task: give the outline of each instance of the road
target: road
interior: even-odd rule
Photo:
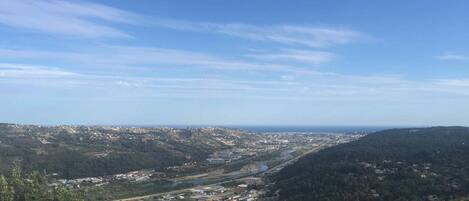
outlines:
[[[160,193],[153,194],[122,199],[114,200],[115,201],[135,201],[147,199],[157,196],[159,196],[167,194],[173,194],[182,193],[194,188],[201,188],[215,185],[219,185],[227,183],[241,180],[257,175],[264,175],[269,174],[275,171],[279,168],[282,168],[292,163],[302,157],[306,155],[317,151],[322,148],[323,148],[323,144],[320,145],[315,147],[293,158],[283,162],[280,164],[261,172],[259,172],[247,175],[243,175],[242,177],[234,179],[230,179],[225,181],[217,182],[209,184],[203,185],[194,186],[187,188],[172,191],[168,191]]]
[[[306,155],[317,151],[322,148],[323,148],[324,144],[321,144],[295,157],[280,164],[268,169],[260,174],[263,175],[271,173],[275,171],[279,168],[282,168],[294,162],[300,158]]]

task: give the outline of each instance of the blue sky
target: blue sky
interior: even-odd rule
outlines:
[[[469,125],[469,46],[467,36],[469,29],[469,14],[466,9],[469,5],[467,1],[227,1],[210,0],[202,1],[130,1],[13,1],[1,0],[0,5],[0,122],[44,124],[141,124],[282,125]]]

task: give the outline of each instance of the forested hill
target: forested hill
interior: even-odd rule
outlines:
[[[49,127],[26,125],[0,124],[0,173],[6,174],[16,161],[27,171],[34,170],[50,173],[57,173],[59,178],[74,178],[100,176],[127,172],[137,170],[151,168],[158,170],[165,170],[168,166],[181,165],[185,163],[204,161],[212,153],[217,150],[226,149],[237,145],[241,145],[250,140],[255,139],[260,136],[234,129],[212,128],[183,129],[169,128],[145,128],[90,126],[53,126]]]
[[[400,200],[469,200],[469,128],[463,127],[433,127],[431,128],[401,129],[387,130],[368,135],[356,141],[346,144],[338,145],[304,157],[294,164],[285,168],[271,179],[276,182],[271,192],[279,192],[279,199],[295,201],[302,200],[329,201],[377,200],[381,201]]]

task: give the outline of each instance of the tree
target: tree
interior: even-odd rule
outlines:
[[[62,186],[58,186],[56,190],[54,192],[54,201],[83,201],[83,199],[78,195],[74,192]]]
[[[28,174],[26,178],[23,177],[22,170],[19,165],[15,165],[12,169],[10,177],[6,179],[2,174],[0,177],[0,201],[84,201],[81,195],[71,190],[64,187],[65,186],[60,186],[54,189],[49,188],[47,178],[42,174],[37,171],[34,171]]]
[[[25,183],[26,188],[25,189],[25,201],[45,201],[50,200],[49,198],[51,197],[48,191],[47,181],[45,177],[38,172],[34,171],[29,174]]]
[[[4,176],[2,174],[0,177],[0,201],[13,201],[14,195],[13,188],[10,186],[9,186],[8,182]]]
[[[23,201],[24,199],[24,184],[22,176],[22,170],[19,164],[17,163],[15,163],[12,169],[11,174],[9,180],[10,186],[12,187],[13,191],[13,196],[15,201]]]

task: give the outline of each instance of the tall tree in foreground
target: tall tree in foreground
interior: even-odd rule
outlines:
[[[13,188],[9,186],[9,185],[6,179],[2,174],[0,177],[0,201],[13,201],[14,191],[13,193]]]
[[[54,197],[54,201],[83,201],[83,199],[76,193],[62,186],[59,186],[55,191]]]
[[[21,201],[25,200],[24,197],[24,184],[22,176],[22,170],[19,164],[17,163],[15,163],[12,169],[11,174],[9,179],[9,183],[11,187],[13,190],[13,197],[15,201]]]
[[[47,178],[42,174],[36,171],[31,172],[25,177],[23,177],[22,171],[19,165],[15,165],[12,170],[10,177],[7,178],[0,174],[0,201],[83,201],[80,195],[73,191],[62,186],[58,186],[57,188],[49,188]]]
[[[25,189],[24,193],[25,201],[43,201],[50,200],[51,195],[48,191],[47,181],[45,177],[38,172],[34,171],[28,175],[25,184]]]

